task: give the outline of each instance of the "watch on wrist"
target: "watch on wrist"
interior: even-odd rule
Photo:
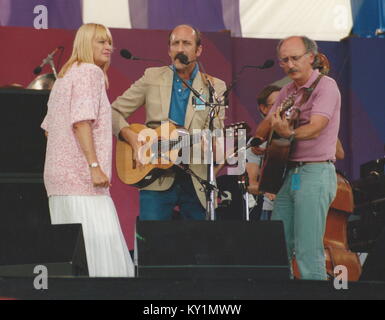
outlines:
[[[90,164],[89,165],[90,168],[95,168],[99,167],[99,164],[96,162],[94,162]]]

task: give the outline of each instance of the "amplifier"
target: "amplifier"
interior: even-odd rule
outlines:
[[[379,176],[384,175],[385,171],[385,156],[384,158],[380,158],[375,160],[370,161],[361,165],[360,168],[360,175],[361,179],[364,178],[371,176]]]

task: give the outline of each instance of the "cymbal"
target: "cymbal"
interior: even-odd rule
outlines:
[[[28,85],[27,89],[44,90],[51,90],[56,79],[53,73],[48,73],[50,74],[43,74],[38,76]]]

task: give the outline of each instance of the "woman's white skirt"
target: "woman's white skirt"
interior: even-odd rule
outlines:
[[[110,196],[49,196],[50,215],[52,224],[62,224],[81,223],[83,231],[89,275],[91,277],[134,277],[134,266],[123,235],[115,207]]]

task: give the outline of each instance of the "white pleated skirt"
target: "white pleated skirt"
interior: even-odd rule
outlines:
[[[49,202],[50,214],[52,224],[65,224],[78,223],[82,224],[88,268],[90,277],[134,277],[134,266],[123,235],[115,207],[110,196],[49,196]]]

